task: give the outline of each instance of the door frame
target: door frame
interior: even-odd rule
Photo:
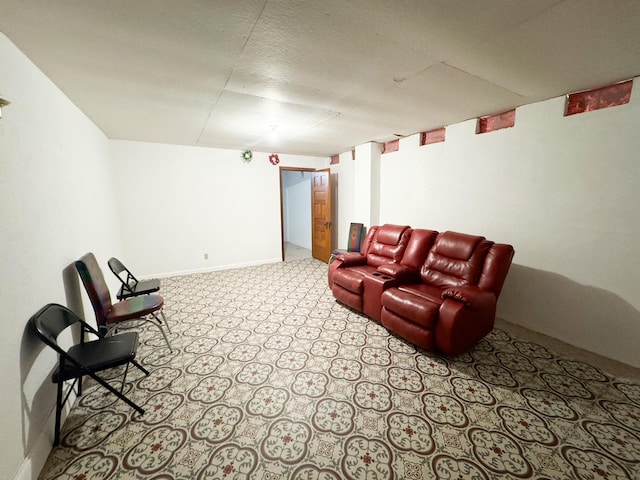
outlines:
[[[314,168],[292,167],[286,167],[280,166],[279,169],[280,195],[280,212],[281,234],[281,261],[285,260],[284,216],[284,202],[283,179],[283,171],[306,172],[314,172],[318,170]],[[312,212],[309,212],[310,217]]]

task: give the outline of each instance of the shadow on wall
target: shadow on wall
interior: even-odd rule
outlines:
[[[54,410],[56,404],[51,400],[56,398],[56,388],[50,380],[50,374],[57,360],[51,349],[45,354],[46,346],[38,340],[35,334],[27,323],[23,334],[20,349],[20,364],[22,427],[22,439],[23,453],[26,457],[38,435],[48,424],[47,420]],[[42,371],[49,372],[44,378],[38,374],[40,365],[46,367],[49,362],[52,368]]]
[[[559,274],[514,264],[512,264],[502,293],[498,303],[498,316],[510,322],[550,336],[575,346],[627,364],[636,367],[640,367],[640,350],[636,344],[640,335],[640,311],[619,296],[607,290],[581,284]]]
[[[51,445],[53,441],[53,419],[55,410],[56,386],[51,380],[51,374],[57,363],[57,354],[40,341],[27,323],[23,332],[20,349],[20,370],[21,392],[22,422],[22,442],[24,455],[27,456],[38,436],[45,430]],[[84,319],[83,307],[79,277],[73,263],[64,269],[62,274],[67,306]],[[79,342],[79,329],[73,331],[73,339],[68,342]],[[33,479],[37,478],[39,472],[35,471],[31,473]],[[63,415],[63,419],[69,408],[70,401]]]

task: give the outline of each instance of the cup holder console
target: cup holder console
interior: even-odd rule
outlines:
[[[371,274],[372,276],[379,277],[382,279],[387,280],[391,279],[392,277],[387,275],[383,275],[382,273],[376,271]]]

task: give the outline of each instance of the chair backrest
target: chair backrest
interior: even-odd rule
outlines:
[[[486,256],[493,243],[483,237],[447,231],[438,235],[421,269],[422,282],[439,288],[443,288],[467,285],[478,285],[479,279],[483,269]]]
[[[64,350],[58,346],[57,339],[61,332],[73,324],[83,321],[77,315],[67,308],[61,305],[52,303],[44,306],[30,318],[29,323],[40,339],[46,344],[61,354],[65,354]]]
[[[365,256],[368,252],[370,246],[377,232],[380,227],[378,226],[370,226],[367,230],[365,237],[361,246],[360,253]]]
[[[116,258],[113,257],[109,259],[108,264],[109,268],[120,281],[122,285],[125,290],[130,292],[134,289],[138,282],[137,278],[125,267],[123,263]]]
[[[403,226],[386,224],[378,228],[367,250],[367,264],[371,266],[377,267],[384,264],[400,262],[408,243],[412,229],[408,226]]]
[[[490,249],[485,259],[483,269],[478,284],[479,287],[492,291],[498,299],[515,253],[513,246],[508,244],[494,244]]]
[[[96,317],[96,321],[98,325],[105,325],[108,314],[112,307],[112,300],[102,272],[93,253],[89,252],[76,261],[75,266],[82,280],[93,307]]]
[[[439,232],[433,230],[419,229],[413,229],[405,251],[402,257],[401,264],[419,270],[425,261],[428,254]]]

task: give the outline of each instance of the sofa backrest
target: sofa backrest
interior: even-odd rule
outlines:
[[[403,265],[405,265],[419,271],[425,260],[439,232],[433,230],[419,229],[413,229],[405,251],[400,262]]]
[[[372,226],[368,228],[368,229],[363,242],[362,243],[360,251],[361,254],[366,256],[366,255],[375,235],[380,227],[378,226]]]
[[[386,224],[379,227],[376,232],[366,250],[367,264],[371,266],[377,267],[384,264],[393,263],[400,263],[410,238],[412,230],[409,226],[405,226]]]
[[[447,231],[438,235],[421,269],[421,276],[422,282],[439,288],[443,288],[465,285],[478,285],[484,266],[486,256],[493,243],[480,236],[476,236],[460,233]]]
[[[506,244],[493,244],[489,250],[485,259],[483,269],[478,284],[479,287],[492,291],[498,299],[515,253],[513,246]]]

